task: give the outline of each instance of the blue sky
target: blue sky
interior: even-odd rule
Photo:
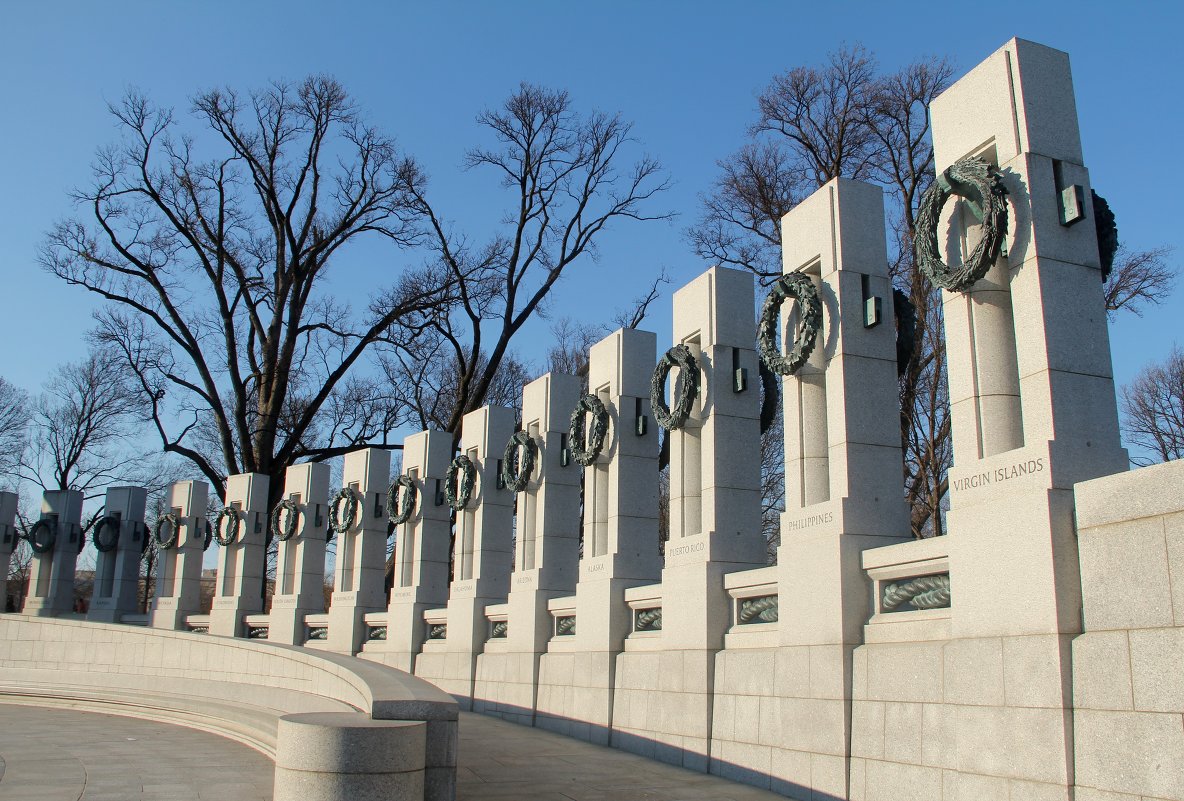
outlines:
[[[82,357],[94,301],[39,271],[36,250],[48,226],[72,210],[66,193],[87,180],[94,149],[117,135],[104,106],[134,84],[159,103],[184,110],[193,91],[222,84],[250,90],[272,80],[326,71],[341,80],[374,122],[391,133],[429,170],[435,203],[463,229],[479,232],[502,216],[491,176],[460,170],[462,155],[478,138],[473,115],[503,99],[521,80],[569,89],[579,108],[618,111],[635,122],[635,134],[666,166],[676,184],[663,203],[681,216],[673,222],[621,225],[602,241],[600,262],[584,264],[559,285],[550,313],[600,323],[640,291],[648,275],[665,267],[675,279],[646,326],[669,338],[669,294],[706,267],[684,242],[683,231],[698,215],[697,195],[711,187],[716,161],[737,148],[754,113],[755,95],[776,71],[819,62],[842,42],[863,42],[888,70],[926,54],[947,55],[960,75],[1015,35],[1069,51],[1072,60],[1086,159],[1094,185],[1117,212],[1122,239],[1133,248],[1172,245],[1178,265],[1184,255],[1169,149],[1184,126],[1179,87],[1184,61],[1178,37],[1184,4],[1089,4],[709,3],[687,2],[333,4],[301,2],[29,2],[5,6],[0,27],[0,68],[4,114],[0,129],[0,277],[6,302],[0,375],[34,391],[53,365]],[[1174,306],[1184,295],[1179,290],[1170,302],[1138,318],[1125,314],[1112,325],[1112,347],[1120,384],[1149,360],[1162,358],[1180,336]],[[411,257],[392,250],[363,248],[347,254],[331,280],[358,304]],[[547,324],[542,322],[517,345],[525,358],[541,357]]]

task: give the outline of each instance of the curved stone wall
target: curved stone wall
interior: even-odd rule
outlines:
[[[294,647],[189,633],[17,615],[0,615],[0,701],[43,704],[65,703],[115,714],[162,720],[218,733],[249,745],[273,758],[287,754],[277,776],[275,799],[304,798],[311,787],[324,799],[346,793],[352,798],[451,799],[455,796],[456,703],[432,685],[402,672],[366,661]]]

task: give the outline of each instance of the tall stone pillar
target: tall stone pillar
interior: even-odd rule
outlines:
[[[388,609],[385,639],[369,641],[364,648],[366,657],[411,673],[426,637],[425,610],[443,608],[448,602],[449,568],[449,544],[451,529],[451,511],[445,501],[443,487],[452,454],[452,435],[442,431],[422,431],[405,438],[402,458],[403,472],[414,484],[416,497],[414,513],[396,529],[394,574]]]
[[[11,554],[18,544],[17,533],[15,525],[19,499],[18,493],[0,491],[0,576],[4,577],[4,608],[7,612],[8,595],[7,580],[9,573],[11,561]]]
[[[554,636],[541,660],[535,725],[607,745],[613,720],[613,697],[618,656],[632,625],[632,615],[625,601],[626,589],[656,582],[660,574],[658,522],[658,432],[650,407],[650,381],[656,357],[656,335],[635,329],[618,329],[590,349],[589,390],[604,406],[610,421],[602,450],[591,465],[584,468],[583,541],[574,605],[574,635]]]
[[[283,499],[294,504],[295,510],[273,508],[271,525],[283,529],[292,515],[296,516],[292,538],[278,542],[277,553],[276,584],[269,615],[268,641],[300,645],[306,641],[305,617],[310,614],[321,614],[324,610],[324,591],[329,466],[323,463],[302,463],[286,468]],[[279,522],[274,521],[277,513],[281,516]]]
[[[74,490],[46,491],[43,496],[40,520],[34,524],[29,533],[43,550],[38,554],[35,546],[28,591],[22,610],[24,614],[40,616],[55,616],[73,612],[76,560],[82,545],[81,519],[84,497],[82,492]]]
[[[944,648],[945,701],[957,705],[959,770],[1009,783],[1012,797],[1070,798],[1073,784],[1070,641],[1081,629],[1080,575],[1074,526],[1073,483],[1128,469],[1127,456],[1120,442],[1091,189],[1084,166],[1068,54],[1014,38],[935,100],[931,108],[937,171],[973,155],[997,167],[1006,188],[1010,232],[1004,253],[986,276],[966,292],[944,292],[954,438],[948,519],[952,641]],[[964,202],[947,204],[947,221],[937,231],[948,261],[957,263],[980,236]],[[990,754],[1022,752],[1027,758],[1001,767]],[[1012,685],[1014,676],[1023,676],[1023,692]]]
[[[152,627],[180,630],[186,629],[187,616],[201,613],[201,577],[205,548],[205,524],[208,508],[208,485],[201,481],[182,481],[170,485],[168,496],[168,509],[182,522],[176,546],[158,553],[155,591],[149,614],[149,622]]]
[[[661,632],[632,648],[632,639],[618,661],[619,674],[615,708],[631,710],[646,702],[645,725],[635,730],[614,713],[614,739],[631,748],[636,738],[658,740],[658,757],[704,771],[708,766],[715,656],[731,623],[731,601],[722,584],[725,573],[766,566],[767,556],[760,518],[760,397],[757,367],[754,280],[748,272],[713,267],[674,294],[674,343],[685,347],[694,358],[700,374],[699,389],[687,420],[670,431],[670,534],[666,546],[661,588]],[[648,690],[641,681],[630,686],[626,678],[660,670],[663,664],[678,664],[678,669],[664,673],[660,691]],[[688,378],[680,373],[670,377],[671,395],[684,390]]]
[[[778,684],[783,723],[772,762],[780,766],[778,779],[833,797],[848,798],[853,649],[861,644],[870,606],[869,586],[860,561],[864,550],[910,539],[909,516],[903,493],[895,335],[891,286],[886,250],[882,191],[877,187],[846,179],[833,179],[782,218],[783,272],[805,271],[816,288],[822,308],[822,325],[808,364],[781,380],[784,413],[786,510],[781,517],[781,542],[778,557],[780,663],[809,666],[811,681]],[[782,306],[782,343],[786,352],[792,347],[802,315],[793,299]]]
[[[368,448],[346,454],[343,475],[343,486],[351,488],[360,500],[355,523],[347,531],[337,534],[334,587],[329,612],[328,646],[331,650],[352,655],[360,650],[367,631],[364,616],[368,613],[381,611],[386,603],[385,589],[386,551],[388,523],[386,497],[390,479],[390,451]]]
[[[101,622],[120,622],[124,614],[136,613],[138,604],[140,566],[146,538],[145,517],[147,490],[141,487],[111,487],[106,491],[105,516],[96,526],[97,549],[101,546],[110,550],[99,550],[96,561],[92,596],[87,616],[89,620]]]
[[[268,476],[255,473],[228,476],[224,505],[238,510],[240,517],[237,535],[229,545],[221,546],[219,551],[215,595],[212,602],[209,633],[221,636],[246,636],[243,626],[244,615],[262,612],[265,570],[268,509]],[[223,521],[219,537],[232,526],[228,519]]]
[[[499,486],[499,465],[506,443],[514,432],[515,416],[513,409],[486,406],[464,415],[459,452],[475,465],[477,476],[472,497],[466,507],[457,512],[455,525],[454,570],[448,599],[446,636],[442,641],[428,640],[416,661],[415,673],[454,695],[462,709],[470,709],[477,655],[482,651],[491,631],[485,612],[486,605],[503,603],[507,597],[512,563],[513,511],[514,493]]]
[[[504,637],[491,638],[478,660],[473,709],[529,725],[533,723],[540,654],[545,652],[555,626],[547,604],[550,599],[571,594],[575,590],[579,553],[580,467],[563,453],[572,413],[580,396],[580,379],[571,375],[548,373],[523,387],[523,429],[537,445],[537,461],[523,490],[518,493],[514,560],[515,568],[508,597]]]

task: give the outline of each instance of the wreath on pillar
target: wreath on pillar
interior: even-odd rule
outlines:
[[[595,394],[585,394],[578,400],[570,419],[568,445],[571,456],[579,464],[586,467],[592,465],[602,452],[609,424],[609,415],[602,401]],[[593,415],[591,429],[587,430],[585,417],[589,414]]]
[[[344,534],[354,525],[357,520],[362,498],[350,487],[346,486],[337,491],[330,500],[329,509],[329,529],[326,541],[331,541],[335,534]],[[343,503],[345,506],[344,517],[342,513]]]
[[[37,521],[32,525],[24,536],[35,554],[44,554],[52,551],[56,542],[57,532],[55,522],[46,517]],[[45,537],[42,541],[38,539],[40,531],[45,531]]]
[[[651,382],[651,404],[655,421],[661,426],[670,430],[676,430],[682,427],[689,417],[698,393],[699,377],[699,367],[693,355],[688,347],[680,344],[673,347],[666,352],[655,368]],[[682,388],[675,399],[673,407],[668,407],[665,401],[665,383],[671,369],[676,366],[679,368],[682,379]]]
[[[203,516],[204,517],[196,518],[203,526],[203,546],[202,548],[203,552],[208,550],[213,540],[213,531],[211,523],[208,518]]]
[[[476,479],[476,468],[466,455],[460,454],[452,460],[446,473],[445,488],[445,498],[449,507],[455,511],[459,511],[465,508],[471,499]]]
[[[300,511],[298,505],[290,499],[281,499],[274,507],[271,514],[271,532],[273,537],[279,541],[285,542],[291,539],[296,532]]]
[[[507,444],[503,457],[501,477],[504,484],[513,492],[520,492],[525,489],[534,470],[538,454],[538,445],[526,430],[521,430],[514,433]]]
[[[1098,242],[1102,280],[1106,281],[1111,273],[1115,256],[1119,247],[1118,231],[1115,216],[1108,203],[1104,198],[1091,189],[1091,197],[1095,223],[1095,228]]]
[[[107,553],[115,549],[118,543],[120,532],[120,519],[113,515],[107,515],[100,519],[95,526],[92,536],[93,545],[99,553]],[[108,532],[110,536],[105,536]]]
[[[758,328],[758,350],[761,361],[773,374],[784,376],[793,375],[806,363],[816,344],[822,325],[822,306],[817,289],[809,276],[799,270],[784,275],[774,282],[762,306]],[[793,346],[788,355],[782,356],[777,346],[777,335],[781,308],[787,298],[796,299],[801,315],[801,320]]]
[[[176,514],[170,513],[159,516],[155,524],[153,532],[153,538],[157,546],[161,550],[170,550],[176,546],[179,538],[180,528],[180,519]],[[166,538],[162,537],[163,530],[167,524],[169,528],[169,536]]]
[[[214,525],[214,539],[222,546],[228,546],[235,542],[239,534],[242,520],[242,513],[235,506],[225,505],[219,512]],[[227,525],[223,526],[223,520],[228,521]]]
[[[894,314],[897,326],[896,335],[896,351],[897,373],[899,377],[906,372],[915,354],[917,322],[917,311],[908,295],[899,289],[893,288],[893,296]]]
[[[964,292],[984,276],[999,257],[1008,230],[1007,193],[998,171],[982,158],[967,157],[949,166],[925,192],[918,211],[915,253],[918,269],[937,287],[951,291]],[[941,210],[951,195],[957,195],[977,204],[971,209],[982,222],[982,237],[971,253],[957,269],[951,269],[942,260],[938,240],[938,227]]]
[[[414,513],[417,496],[417,489],[415,484],[409,476],[401,475],[389,486],[387,494],[387,503],[388,519],[391,524],[397,526],[408,522]],[[402,487],[402,500],[399,499],[399,491]]]

